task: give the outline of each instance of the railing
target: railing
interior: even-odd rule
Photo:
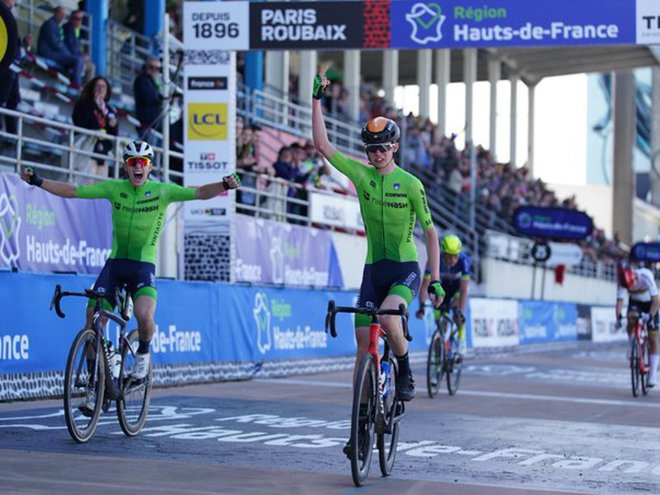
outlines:
[[[494,231],[488,231],[486,236],[487,252],[488,257],[520,264],[531,265],[535,264],[531,254],[531,251],[534,241],[524,238],[517,237]],[[616,263],[612,262],[600,261],[595,262],[585,255],[579,265],[568,267],[566,272],[585,277],[597,278],[609,281],[616,281],[617,268]]]
[[[122,165],[121,154],[125,145],[131,139],[126,137],[118,137],[23,113],[0,108],[0,117],[13,117],[17,119],[17,135],[0,131],[0,137],[3,141],[3,148],[0,157],[0,165],[4,165],[4,169],[19,172],[21,167],[29,166],[46,172],[44,177],[78,183],[92,182],[108,177],[93,174],[77,169],[77,165],[90,160],[102,160],[108,164],[113,176],[118,179]],[[163,147],[154,146],[155,155],[153,175],[163,180],[181,182],[183,177],[182,172],[170,169],[164,178],[164,172],[161,168]],[[81,145],[85,137],[106,140],[112,143],[111,151],[108,155],[96,153],[89,148],[82,150]],[[167,150],[170,160],[183,160],[183,153]],[[49,129],[52,140],[45,137],[44,128]]]

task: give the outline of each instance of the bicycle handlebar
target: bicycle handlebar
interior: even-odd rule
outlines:
[[[398,309],[385,309],[358,307],[344,307],[336,306],[334,300],[330,300],[328,304],[328,309],[325,322],[325,328],[326,334],[330,329],[330,333],[333,338],[337,336],[335,324],[335,317],[337,313],[346,313],[365,314],[374,317],[382,315],[395,315],[401,317],[404,336],[408,341],[412,341],[412,337],[409,332],[408,325],[408,320],[409,314],[405,305],[400,304]]]
[[[55,288],[54,294],[49,307],[52,311],[54,307],[58,317],[63,318],[67,317],[61,309],[60,302],[63,297],[72,296],[83,297],[96,300],[105,298],[105,294],[89,289],[85,289],[84,292],[76,292],[62,291],[61,287],[58,283]],[[118,303],[121,303],[123,321],[129,319],[124,317],[125,305],[124,303],[125,299],[121,294],[121,290],[118,288],[115,289],[115,296]],[[105,315],[120,323],[117,319],[117,316],[107,311]]]

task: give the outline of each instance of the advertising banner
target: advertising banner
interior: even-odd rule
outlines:
[[[628,44],[636,42],[634,6],[627,2],[599,2],[597,8],[586,8],[573,0],[561,0],[540,4],[536,3],[532,9],[528,0],[503,0],[479,4],[457,0],[448,0],[440,2],[414,1],[391,2],[391,47],[420,49],[521,46],[604,45]]]
[[[614,306],[609,307],[591,307],[591,317],[592,339],[595,342],[625,341],[627,338],[627,333],[624,327],[617,329],[616,324],[616,316]]]
[[[591,319],[591,306],[584,304],[577,304],[577,332],[579,340],[592,340]]]
[[[355,198],[336,194],[332,195],[315,192],[310,192],[309,196],[310,206],[310,217],[312,222],[324,225],[330,225],[351,230],[364,232],[365,229],[358,200]]]
[[[471,298],[469,302],[470,307],[471,339],[473,347],[488,347],[511,346],[519,344],[520,340],[518,316],[518,302],[513,300]]]
[[[239,282],[248,282],[258,284],[281,284],[289,286],[342,287],[343,283],[341,272],[330,232],[278,222],[241,216],[241,225],[236,231],[235,280]]]
[[[261,362],[265,360],[296,359],[352,355],[355,351],[354,328],[352,315],[337,315],[338,337],[334,339],[324,333],[324,325],[328,302],[333,298],[339,306],[354,306],[358,296],[355,291],[308,290],[255,287],[165,280],[157,279],[158,303],[155,318],[158,327],[151,343],[152,360],[156,366],[192,363],[218,363]],[[64,290],[81,291],[94,283],[94,276],[50,275],[0,272],[0,311],[3,315],[0,325],[0,385],[4,374],[63,371],[72,340],[83,324],[86,300],[69,296],[63,299],[61,306],[66,318],[61,320],[49,307],[55,285],[60,284]],[[410,350],[425,350],[426,346],[424,323],[413,317],[410,321],[410,330],[414,337]],[[118,335],[119,328],[111,322],[108,334],[114,338]],[[135,318],[129,322],[129,329],[135,328]]]
[[[523,206],[517,208],[514,212],[512,222],[517,232],[524,236],[548,239],[571,240],[578,240],[583,239],[590,235],[593,229],[593,221],[586,213],[566,208],[546,207]]]
[[[223,177],[235,171],[236,66],[234,50],[245,48],[248,38],[249,2],[184,2],[185,69],[184,74],[184,186],[198,186],[221,181]],[[202,203],[194,202],[184,204],[186,226],[194,226],[211,223],[227,225],[227,221],[234,212],[235,192],[228,192]]]
[[[520,343],[534,343],[577,339],[577,309],[575,304],[537,301],[520,301]]]
[[[111,206],[107,200],[66,199],[50,194],[40,188],[29,186],[15,174],[0,174],[0,267],[13,268],[23,271],[50,272],[55,271],[69,271],[81,273],[100,273],[112,247],[112,231]]]
[[[634,245],[631,250],[631,257],[633,260],[654,263],[660,262],[660,242],[641,242]]]
[[[274,50],[279,49],[349,49],[363,46],[363,2],[342,2],[340,5],[334,2],[250,2],[250,48]]]

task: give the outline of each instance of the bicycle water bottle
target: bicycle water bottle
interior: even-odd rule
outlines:
[[[381,382],[382,392],[383,398],[387,397],[390,387],[390,363],[387,361],[381,361]]]

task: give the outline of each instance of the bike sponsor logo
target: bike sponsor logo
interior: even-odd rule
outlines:
[[[188,140],[215,141],[223,141],[227,140],[228,129],[227,126],[227,109],[228,105],[225,103],[188,103]]]
[[[18,203],[15,195],[8,195],[4,193],[0,197],[0,259],[7,265],[14,265],[20,256],[19,235],[21,224],[21,218],[18,213],[19,209]]]
[[[227,90],[228,86],[227,77],[189,77],[188,80],[188,90]]]
[[[437,2],[430,2],[427,4],[419,2],[414,4],[409,12],[405,17],[407,22],[411,25],[411,30],[410,39],[417,43],[424,45],[430,42],[437,42],[443,39],[442,27],[447,17],[442,14],[442,7]]]

